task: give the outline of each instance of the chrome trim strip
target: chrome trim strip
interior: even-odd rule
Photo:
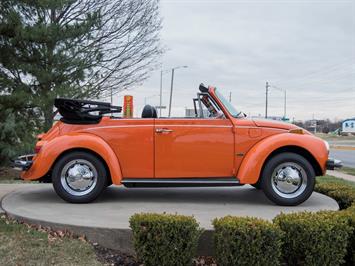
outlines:
[[[234,126],[228,126],[210,125],[178,125],[160,124],[156,124],[155,127],[194,127],[213,128],[231,128]],[[88,128],[84,129],[84,131],[89,130],[101,129],[120,128],[129,128],[148,127],[154,127],[154,125],[120,125],[118,126],[110,126],[96,127]]]
[[[238,179],[235,177],[231,177],[233,178],[215,178],[211,179],[207,178],[158,178],[126,178],[121,181],[122,184],[135,183],[144,183],[157,184],[161,183],[170,184],[185,184],[183,183],[190,184],[231,184],[235,183],[239,184],[240,183]]]

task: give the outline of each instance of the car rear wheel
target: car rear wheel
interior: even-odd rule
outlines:
[[[96,199],[107,186],[107,172],[101,160],[92,154],[84,152],[72,152],[60,158],[53,168],[52,177],[53,186],[57,194],[63,199],[68,202],[75,203],[87,203]]]
[[[271,158],[266,164],[262,173],[261,186],[265,194],[270,200],[279,205],[291,206],[300,204],[309,198],[313,191],[315,183],[315,173],[313,168],[309,161],[302,156],[294,153],[281,153]]]

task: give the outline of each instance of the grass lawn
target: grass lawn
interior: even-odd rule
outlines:
[[[4,215],[0,219],[0,265],[84,265],[102,265],[97,259],[93,247],[88,243],[84,241],[67,237],[52,237],[46,232],[42,232],[28,227],[22,224],[7,220]]]
[[[355,140],[355,136],[353,135],[347,136],[343,136],[328,134],[320,133],[316,133],[316,136],[325,140],[348,140],[352,141]]]
[[[334,183],[336,184],[349,186],[353,188],[355,188],[355,182],[347,180],[346,180],[332,176],[328,175],[324,175],[326,176],[320,176],[316,177],[316,182],[319,183]]]
[[[352,175],[354,175],[355,177],[355,168],[347,167],[343,167],[339,169],[341,170],[340,171],[347,174]]]

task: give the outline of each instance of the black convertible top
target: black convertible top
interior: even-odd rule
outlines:
[[[60,121],[71,124],[93,124],[98,123],[101,119],[103,114],[110,113],[119,113],[123,110],[121,106],[112,106],[110,103],[104,102],[93,101],[85,100],[69,99],[61,98],[57,98],[54,102],[54,106],[57,107],[58,111],[62,117]]]

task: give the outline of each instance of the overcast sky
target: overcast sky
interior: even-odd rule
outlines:
[[[287,117],[298,119],[324,118],[339,119],[355,117],[355,1],[225,1],[167,1],[161,1],[161,13],[163,20],[162,43],[168,50],[162,58],[163,69],[186,64],[188,69],[178,69],[175,73],[173,111],[175,115],[182,115],[185,107],[192,107],[192,98],[196,93],[199,83],[217,86],[227,97],[232,91],[232,102],[237,109],[253,116],[260,115],[265,116],[265,82],[269,81],[271,85],[287,90]],[[130,94],[134,96],[136,115],[140,113],[146,96],[146,102],[155,105],[159,105],[159,90],[160,72],[158,69],[143,85],[130,91],[122,93],[117,100],[121,102],[122,94]],[[269,115],[283,116],[283,92],[271,87],[269,98]],[[163,104],[168,105],[171,73],[165,73],[163,81]]]

